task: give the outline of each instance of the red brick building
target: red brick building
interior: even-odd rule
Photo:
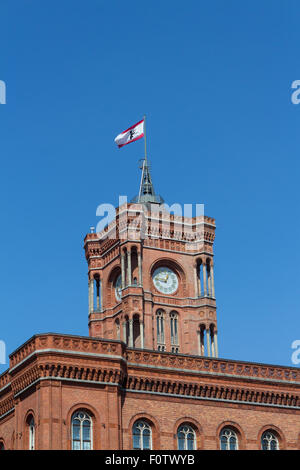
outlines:
[[[295,368],[219,359],[214,278],[213,248],[215,232],[215,220],[203,215],[192,218],[175,216],[160,208],[161,198],[155,195],[148,166],[144,163],[139,196],[130,204],[118,207],[114,221],[102,232],[87,234],[84,243],[89,275],[89,337],[47,333],[34,336],[10,355],[9,369],[0,376],[0,449],[10,449],[218,449],[300,449],[300,370]]]

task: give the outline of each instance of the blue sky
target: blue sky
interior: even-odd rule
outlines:
[[[226,358],[291,365],[291,342],[300,338],[299,317],[300,304],[299,285],[300,250],[299,193],[299,140],[300,106],[291,104],[291,83],[300,78],[299,50],[299,2],[270,0],[243,2],[235,0],[141,1],[63,0],[1,0],[1,37],[0,78],[7,84],[7,105],[0,105],[1,165],[0,179],[1,233],[0,307],[1,311],[0,339],[5,341],[9,353],[35,333],[51,331],[87,335],[87,269],[83,248],[83,239],[90,226],[97,224],[96,207],[103,202],[117,204],[119,194],[132,197],[137,193],[140,175],[137,162],[143,155],[143,141],[118,150],[113,141],[117,134],[147,114],[148,148],[155,188],[168,203],[204,203],[206,214],[216,218],[215,269],[220,355]]]

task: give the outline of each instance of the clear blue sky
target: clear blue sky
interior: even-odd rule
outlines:
[[[1,162],[0,183],[1,208],[0,335],[10,352],[36,332],[55,332],[88,335],[87,270],[82,241],[90,226],[97,224],[96,207],[103,202],[117,204],[119,194],[133,196],[137,193],[140,175],[137,162],[143,155],[143,142],[139,141],[120,150],[114,145],[114,137],[147,113],[148,146],[155,189],[170,203],[204,203],[206,214],[216,218],[215,277],[221,357],[291,365],[291,342],[300,338],[299,317],[300,304],[299,277],[300,258],[299,183],[300,106],[291,104],[291,83],[300,77],[299,47],[300,39],[300,6],[298,1],[254,0],[250,2],[230,1],[169,0],[145,2],[138,1],[68,0],[1,0],[1,37],[0,78],[7,84],[7,105],[0,105]]]

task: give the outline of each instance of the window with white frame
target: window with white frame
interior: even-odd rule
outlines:
[[[93,446],[92,437],[92,426],[93,424],[91,416],[84,410],[79,410],[73,414],[72,419],[72,450],[92,450]]]
[[[178,428],[177,435],[178,450],[195,450],[196,448],[196,435],[194,430],[191,426],[187,424],[183,424]]]
[[[223,428],[220,434],[220,446],[221,450],[238,450],[238,441],[237,434],[232,429],[228,428]]]
[[[141,450],[152,449],[152,431],[151,427],[146,421],[142,420],[139,420],[134,423],[133,428],[133,449],[137,450]]]
[[[267,430],[269,431],[264,432],[261,438],[261,444],[262,450],[279,450],[279,445],[278,440],[275,434],[271,430]]]

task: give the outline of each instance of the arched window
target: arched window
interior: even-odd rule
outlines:
[[[35,424],[33,416],[31,415],[28,419],[27,424],[28,422],[29,436],[29,450],[34,450],[35,448]]]
[[[178,450],[195,450],[196,448],[196,436],[195,432],[191,426],[187,424],[182,424],[178,429],[177,434]]]
[[[73,414],[72,419],[72,450],[92,450],[92,418],[87,412],[83,410],[79,410]]]
[[[220,444],[221,450],[238,450],[238,439],[236,434],[232,429],[228,428],[223,428],[220,434]]]
[[[171,346],[178,346],[178,316],[176,312],[171,312],[170,315],[170,321],[171,339]]]
[[[273,431],[269,430],[268,430],[262,434],[261,442],[262,450],[279,450],[279,445],[278,440]]]
[[[0,451],[3,450],[5,450],[4,444],[1,440],[0,445]]]
[[[134,423],[133,428],[133,449],[139,450],[152,449],[152,432],[151,427],[146,421],[142,420],[139,420]]]
[[[164,313],[162,310],[158,310],[156,314],[156,319],[157,339],[157,349],[160,351],[164,351],[165,349],[165,342],[164,323]]]

